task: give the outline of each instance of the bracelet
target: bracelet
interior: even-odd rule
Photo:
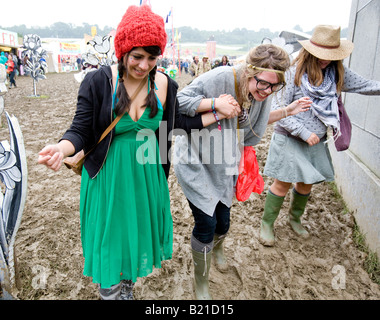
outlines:
[[[287,110],[286,112],[286,107],[285,107],[283,108],[282,109],[283,113],[285,114],[284,118],[288,117]]]
[[[216,120],[216,123],[217,121],[219,131],[221,131],[221,124],[219,118],[215,109],[215,98],[212,98],[211,101],[211,105],[212,111]]]

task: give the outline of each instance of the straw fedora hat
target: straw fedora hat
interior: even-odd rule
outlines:
[[[354,44],[348,40],[340,39],[340,32],[341,30],[339,26],[321,25],[316,26],[312,36],[310,40],[304,40],[298,41],[303,47],[303,48],[316,57],[323,60],[329,60],[331,61],[342,60],[349,56],[352,52],[354,48]]]

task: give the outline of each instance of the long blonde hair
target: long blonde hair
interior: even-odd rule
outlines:
[[[299,54],[295,60],[294,59],[293,65],[297,65],[296,69],[295,80],[295,85],[300,87],[301,83],[302,76],[305,72],[308,75],[309,81],[313,86],[319,86],[322,84],[324,77],[318,61],[320,60],[303,48],[301,48]],[[340,60],[331,62],[335,65],[336,75],[337,92],[341,93],[344,82],[344,69],[343,62]]]
[[[251,78],[258,74],[263,71],[251,67],[253,66],[258,68],[271,69],[276,70],[281,72],[277,73],[280,82],[285,82],[285,71],[289,68],[290,64],[290,60],[287,52],[281,48],[272,44],[262,44],[250,50],[250,51],[246,59],[246,62],[243,73],[241,75],[239,87],[240,88],[242,104],[251,102],[249,88],[249,82]]]

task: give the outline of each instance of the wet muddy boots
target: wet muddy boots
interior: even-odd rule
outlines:
[[[221,272],[226,272],[228,269],[228,265],[227,260],[224,254],[223,244],[226,237],[226,233],[225,235],[221,235],[215,234],[214,236],[213,253],[215,264],[217,269]]]
[[[192,234],[191,239],[192,254],[194,267],[194,285],[195,295],[197,300],[212,300],[209,288],[209,274],[211,263],[212,250],[213,246],[213,242],[206,244],[199,242]]]
[[[293,189],[291,194],[291,198],[289,212],[289,222],[294,232],[299,236],[304,239],[308,239],[309,235],[308,231],[302,226],[301,221],[301,217],[303,214],[305,210],[306,205],[310,195],[311,194],[303,195],[299,193],[294,189]]]
[[[117,284],[105,289],[98,286],[100,296],[101,300],[133,300],[133,291],[134,283],[130,280],[122,280],[121,282]]]
[[[278,216],[285,197],[280,197],[273,194],[269,189],[266,199],[264,209],[264,213],[262,217],[259,241],[262,245],[267,246],[273,246],[275,241],[274,233],[273,231],[274,223]],[[309,195],[305,195],[299,194],[294,188],[292,191],[290,204],[289,211],[289,221],[290,225],[295,233],[299,236],[305,239],[308,238],[309,234],[303,227],[301,224],[300,218],[304,212]]]
[[[214,239],[211,243],[207,244],[202,243],[199,241],[192,235],[191,240],[192,254],[194,266],[194,281],[195,295],[197,300],[212,300],[209,288],[209,273],[213,254],[216,266],[219,271],[223,272],[227,271],[228,267],[227,261],[225,255],[224,256],[223,243],[226,235],[219,235],[215,234]]]
[[[269,188],[267,195],[264,208],[264,212],[262,217],[260,231],[259,241],[262,245],[267,246],[273,246],[275,241],[274,233],[273,229],[274,223],[278,216],[285,197],[279,197],[272,193]]]

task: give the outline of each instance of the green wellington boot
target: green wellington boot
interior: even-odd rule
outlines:
[[[224,254],[223,243],[226,237],[226,235],[221,235],[215,234],[214,237],[214,241],[213,252],[215,264],[217,268],[220,272],[225,272],[229,269],[228,268],[227,260]]]
[[[305,210],[306,204],[309,198],[310,194],[306,195],[299,194],[294,188],[291,195],[291,198],[289,210],[289,222],[294,232],[299,236],[305,239],[309,237],[309,234],[307,230],[303,227],[301,223],[301,219],[300,219],[303,214]]]
[[[274,195],[269,189],[266,199],[264,209],[264,213],[262,217],[259,241],[262,245],[267,246],[273,246],[275,241],[274,233],[273,231],[274,223],[278,216],[285,197],[281,197]]]
[[[197,300],[212,300],[209,290],[209,272],[211,263],[212,249],[210,252],[206,253],[199,252],[192,249],[192,253],[194,265],[194,274],[195,294]]]

